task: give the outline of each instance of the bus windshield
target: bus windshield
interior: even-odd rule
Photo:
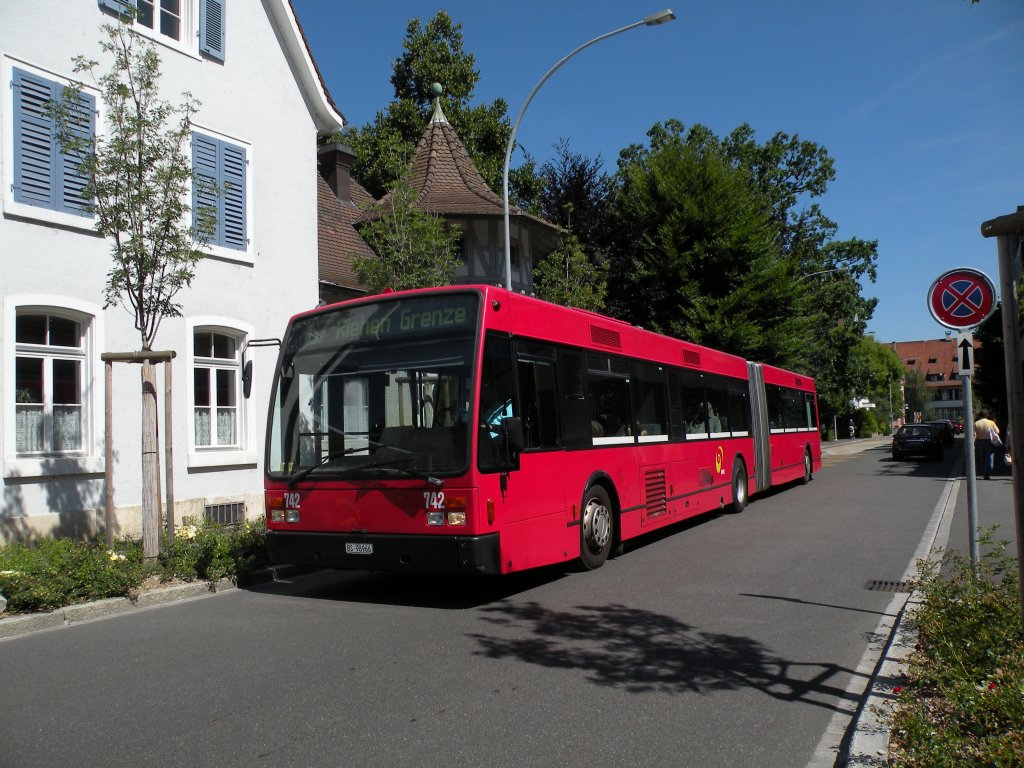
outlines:
[[[358,478],[451,476],[465,471],[469,449],[473,358],[480,301],[474,292],[387,300],[331,310],[295,319],[285,340],[275,378],[267,461],[269,474],[297,481],[308,475],[314,478]]]

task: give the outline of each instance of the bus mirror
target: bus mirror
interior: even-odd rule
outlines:
[[[518,417],[506,417],[501,420],[503,432],[511,450],[517,453],[523,450],[525,442],[523,428],[522,419]]]
[[[252,379],[252,361],[249,360],[244,363],[242,374],[243,395],[246,400],[251,396]]]

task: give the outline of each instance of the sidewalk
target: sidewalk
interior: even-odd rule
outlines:
[[[915,647],[916,635],[904,620],[919,601],[915,593],[897,593],[886,613],[895,617],[854,722],[845,759],[841,764],[847,768],[888,765],[887,758],[889,741],[888,714],[895,697],[892,689],[904,677],[907,660]],[[947,484],[936,506],[932,521],[924,538],[926,543],[915,556],[904,578],[912,577],[918,559],[940,559],[945,551],[955,550],[966,555],[970,549],[970,537],[963,439],[958,437],[954,444],[953,462]],[[998,461],[991,481],[977,479],[977,524],[979,528],[998,527],[995,538],[1010,540],[1012,552],[1016,534],[1011,475],[1011,468]],[[866,445],[861,450],[881,445],[888,439],[875,438],[874,446]],[[840,452],[847,455],[856,452],[856,446]]]

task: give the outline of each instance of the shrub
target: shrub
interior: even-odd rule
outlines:
[[[893,765],[908,768],[944,766],[1019,766],[1024,749],[1024,627],[1021,620],[1016,564],[1005,552],[1007,542],[993,542],[992,531],[984,531],[979,543],[985,553],[975,568],[959,553],[948,553],[941,564],[921,565],[916,586],[923,600],[913,620],[918,632],[918,646],[909,663],[906,686],[901,691],[892,724]]]
[[[212,581],[227,577],[235,580],[269,564],[265,547],[265,522],[260,519],[246,522],[237,527],[226,527],[204,522],[197,525],[182,526],[176,529],[173,544],[165,539],[162,553],[159,559],[162,579],[167,580],[178,578],[188,581],[199,579]]]
[[[114,552],[97,543],[84,543],[71,540],[46,538],[31,546],[13,543],[0,548],[0,590],[8,601],[8,609],[14,612],[50,610],[67,605],[128,594],[140,585],[145,571],[141,550],[133,542],[124,541]]]
[[[68,539],[43,539],[33,546],[16,543],[0,546],[0,591],[8,601],[8,609],[11,613],[51,610],[72,604],[110,597],[127,595],[138,589],[146,575],[157,573],[163,582],[174,579],[214,581],[225,577],[236,580],[269,565],[265,545],[266,523],[259,518],[230,529],[211,524],[178,527],[172,543],[164,537],[163,550],[155,564],[146,564],[139,543],[124,539],[113,552],[98,543],[85,543]]]

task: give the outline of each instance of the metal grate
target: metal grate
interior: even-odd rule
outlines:
[[[701,356],[699,352],[691,350],[684,349],[682,353],[682,360],[684,365],[699,367],[701,364]]]
[[[205,507],[205,517],[208,522],[215,523],[219,525],[234,525],[244,522],[246,513],[245,502],[234,502],[230,503],[207,505]]]
[[[665,469],[658,469],[645,472],[645,482],[647,514],[647,518],[656,517],[665,514],[667,510],[666,484]]]
[[[621,337],[620,332],[613,330],[591,325],[591,337],[593,343],[616,348],[621,348]]]
[[[908,593],[913,590],[909,582],[905,581],[879,580],[872,580],[867,582],[865,588],[870,591],[878,591],[898,593]]]

